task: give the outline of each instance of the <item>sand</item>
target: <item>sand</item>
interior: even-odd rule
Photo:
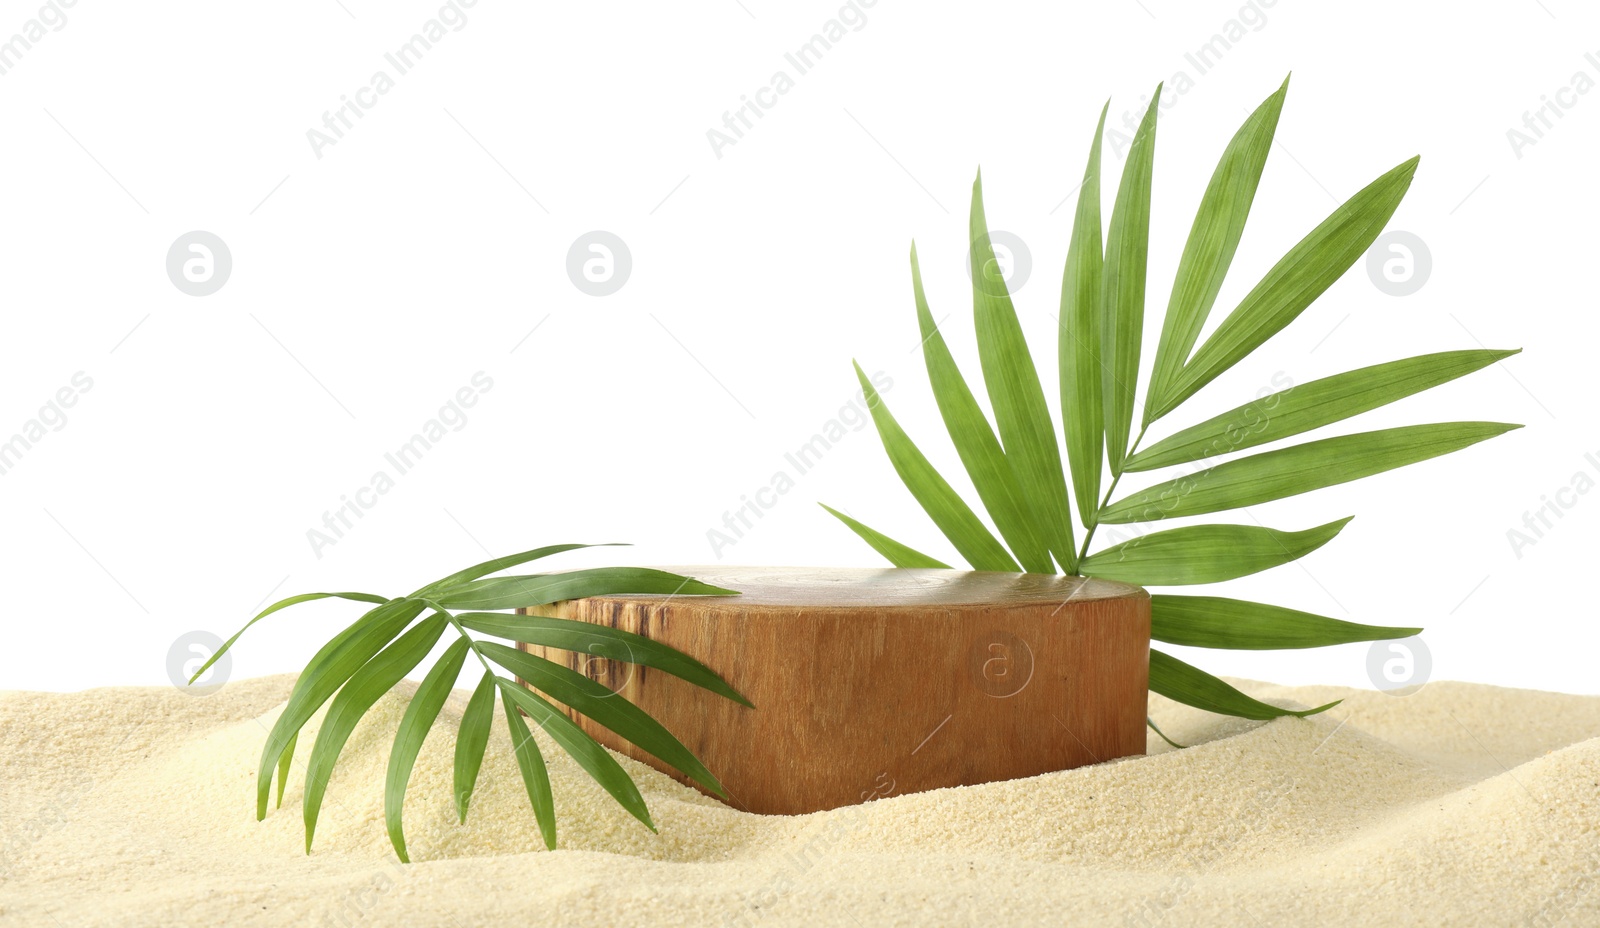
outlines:
[[[1149,756],[1009,782],[891,797],[863,806],[800,817],[758,817],[732,810],[627,759],[661,830],[654,836],[620,810],[549,741],[542,741],[555,789],[562,849],[543,851],[499,718],[468,824],[456,825],[450,802],[453,732],[467,694],[457,693],[427,741],[413,779],[405,821],[414,865],[396,863],[383,829],[381,791],[388,748],[411,685],[383,700],[356,732],[336,772],[310,857],[304,854],[300,802],[305,750],[297,760],[283,808],[255,822],[253,778],[259,750],[293,680],[290,676],[238,681],[200,699],[169,688],[102,689],[73,694],[0,693],[0,925],[192,925],[713,925],[1600,925],[1600,699],[1445,682],[1405,697],[1325,687],[1286,688],[1240,683],[1258,696],[1310,705],[1343,696],[1347,702],[1322,717],[1254,723],[1219,718],[1153,698],[1152,713],[1184,751],[1152,739]]]

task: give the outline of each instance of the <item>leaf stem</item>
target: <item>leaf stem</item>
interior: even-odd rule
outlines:
[[[1077,560],[1080,564],[1088,554],[1089,545],[1099,524],[1099,514],[1105,509],[1121,478],[1123,472],[1116,472],[1096,510],[1095,517],[1092,523],[1086,526],[1085,536],[1079,550]],[[1136,452],[1145,435],[1149,424],[1145,423],[1124,456],[1124,461]]]
[[[426,605],[445,617],[451,626],[457,631],[461,638],[467,641],[470,649],[490,675],[494,675],[494,671],[479,648],[478,643],[472,638],[449,610],[436,602],[424,598],[412,597],[417,598]]]
[[[456,629],[460,636],[468,642],[470,649],[480,662],[488,673],[494,676],[494,672],[479,648],[478,642],[470,636],[452,614],[445,613],[451,625]]]

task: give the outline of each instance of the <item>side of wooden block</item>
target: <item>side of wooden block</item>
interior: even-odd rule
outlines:
[[[537,612],[621,628],[672,646],[706,663],[757,706],[749,710],[654,669],[532,645],[525,649],[585,673],[653,715],[700,757],[729,790],[731,804],[758,813],[805,813],[908,792],[1030,776],[1144,752],[1150,599],[1136,587],[1059,577],[1009,585],[1001,579],[1018,576],[949,571],[804,571],[672,568],[747,593],[741,598],[598,597],[546,606]],[[686,778],[574,712],[573,717],[600,742],[688,782]],[[904,576],[884,586],[885,574],[925,574],[923,586],[906,589]]]

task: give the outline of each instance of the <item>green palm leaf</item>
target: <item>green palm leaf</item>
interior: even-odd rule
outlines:
[[[422,604],[403,600],[392,600],[371,610],[328,642],[311,660],[298,678],[286,704],[269,733],[259,764],[257,778],[257,819],[265,819],[272,773],[285,753],[289,752],[300,730],[316,711],[368,661],[391,641],[424,610]]]
[[[432,599],[450,609],[490,610],[529,607],[569,599],[616,593],[686,595],[733,595],[734,591],[699,582],[673,573],[648,568],[607,567],[570,571],[558,574],[540,574],[479,579],[440,589]]]
[[[1104,424],[1108,461],[1113,475],[1120,474],[1129,443],[1132,414],[1138,377],[1145,301],[1151,180],[1157,120],[1161,91],[1159,84],[1130,147],[1112,214],[1104,262],[1101,335],[1102,333]]]
[[[492,642],[479,642],[480,652],[489,660],[514,673],[537,689],[570,707],[689,776],[709,791],[720,796],[727,795],[717,778],[668,730],[640,709],[599,683],[569,668],[525,652]]]
[[[1287,77],[1283,85],[1256,109],[1231,140],[1213,174],[1202,199],[1178,265],[1156,353],[1142,424],[1150,424],[1153,410],[1165,401],[1172,381],[1188,359],[1216,299],[1240,241],[1273,140],[1288,87]]]
[[[1147,534],[1085,557],[1081,564],[1084,575],[1141,585],[1185,585],[1219,582],[1252,574],[1296,560],[1331,541],[1349,521],[1349,517],[1295,533],[1249,525],[1196,525]]]
[[[359,721],[377,700],[391,689],[428,654],[448,624],[445,615],[435,614],[408,631],[362,666],[345,684],[333,700],[316,739],[308,763],[303,806],[306,852],[310,852],[322,801],[339,754]]]
[[[298,739],[298,732],[291,735],[279,758],[277,766],[277,777],[278,787],[274,808],[281,808],[288,777]]]
[[[1299,434],[1369,411],[1473,372],[1521,351],[1517,350],[1469,350],[1435,353],[1375,365],[1297,385],[1245,404],[1179,432],[1135,454],[1125,464],[1127,471],[1141,471],[1184,463],[1260,445]]]
[[[1337,705],[1339,700],[1309,710],[1287,710],[1255,700],[1224,681],[1160,651],[1151,649],[1149,664],[1149,689],[1181,703],[1217,713],[1253,720],[1266,720],[1286,716],[1304,717],[1325,711]]]
[[[755,707],[706,665],[675,649],[640,635],[607,626],[555,617],[505,614],[488,612],[459,613],[454,617],[463,627],[495,637],[650,667],[661,670],[750,708]]]
[[[1058,338],[1062,426],[1072,486],[1065,488],[1058,448],[1014,306],[996,266],[983,210],[981,178],[974,184],[969,234],[979,354],[1001,448],[932,324],[916,263],[913,281],[923,335],[937,346],[929,355],[929,374],[946,424],[991,516],[1026,564],[1036,569],[1015,536],[1018,502],[998,472],[1001,455],[1012,470],[1022,506],[1063,571],[1156,585],[1211,582],[1245,575],[1301,557],[1336,534],[1343,521],[1296,533],[1248,526],[1197,526],[1152,534],[1090,553],[1098,527],[1240,508],[1341,483],[1454,451],[1518,426],[1471,422],[1437,423],[1346,435],[1225,461],[1110,502],[1124,473],[1187,463],[1303,434],[1438,385],[1507,356],[1508,352],[1448,352],[1397,361],[1334,375],[1239,406],[1139,451],[1146,430],[1293,321],[1371,246],[1408,190],[1419,159],[1403,162],[1357,192],[1283,255],[1196,350],[1243,235],[1287,96],[1288,79],[1238,128],[1213,172],[1180,257],[1148,383],[1139,437],[1129,444],[1140,360],[1149,244],[1150,193],[1160,89],[1146,111],[1124,167],[1102,255],[1100,223],[1100,155],[1105,109],[1085,169],[1064,270]],[[1169,605],[1156,630],[1188,642],[1241,642],[1238,647],[1309,646],[1318,641],[1373,640],[1409,631],[1358,625],[1256,604],[1223,608],[1216,602]],[[896,427],[893,436],[910,449],[890,459],[967,563],[977,569],[1012,569],[992,553],[1000,545]],[[1173,658],[1153,653],[1150,687],[1192,705],[1254,719],[1284,714]],[[941,562],[829,508],[831,512],[896,567],[945,567]],[[1072,551],[1071,496],[1086,531],[1081,552]],[[1103,460],[1109,461],[1112,486],[1101,495]],[[974,554],[985,538],[991,549]]]
[[[512,681],[497,679],[508,705],[514,702],[575,760],[621,806],[653,832],[657,830],[650,816],[647,806],[634,781],[609,752],[552,704]]]
[[[1161,483],[1111,504],[1102,514],[1101,522],[1122,523],[1195,515],[1250,506],[1358,479],[1458,450],[1521,426],[1489,422],[1451,422],[1393,428],[1324,439],[1221,463],[1205,471]]]
[[[538,745],[523,719],[508,690],[502,690],[507,693],[503,706],[515,757],[546,848],[554,851],[557,841],[556,824],[551,786],[547,769]]]
[[[425,677],[413,696],[399,725],[388,762],[385,785],[385,822],[391,842],[401,862],[410,862],[405,843],[402,821],[404,798],[416,759],[463,666],[471,642],[463,637],[451,645]]]
[[[856,365],[855,370],[877,431],[894,468],[904,484],[940,530],[968,562],[981,570],[1018,571],[1019,565],[931,464],[901,427],[860,367]]]
[[[1420,628],[1374,626],[1348,622],[1278,606],[1219,597],[1155,594],[1151,596],[1152,638],[1173,644],[1200,647],[1245,650],[1287,649],[1322,647],[1347,643],[1411,637],[1422,632]]]
[[[853,531],[894,566],[898,568],[950,568],[947,564],[900,543],[854,519],[823,504],[819,504]]]
[[[524,709],[625,809],[654,830],[637,787],[605,749],[543,699],[493,674],[488,658],[523,674],[547,692],[721,794],[721,785],[691,752],[646,713],[579,673],[510,648],[470,638],[467,627],[558,648],[568,648],[663,670],[748,707],[749,703],[705,665],[669,647],[620,630],[549,617],[467,613],[458,620],[450,610],[465,607],[490,610],[544,605],[561,600],[612,594],[728,595],[737,593],[670,572],[644,568],[611,568],[509,577],[486,577],[491,573],[557,553],[591,546],[571,544],[538,548],[480,563],[421,588],[411,596],[394,600],[363,593],[317,593],[294,596],[273,604],[244,626],[291,605],[332,597],[377,604],[319,649],[300,676],[266,740],[257,776],[257,817],[265,818],[275,769],[280,803],[300,730],[324,703],[332,699],[308,761],[303,809],[308,854],[332,772],[350,735],[374,704],[423,661],[448,626],[460,635],[424,677],[399,723],[385,776],[384,818],[390,839],[401,861],[408,860],[402,823],[404,797],[416,759],[470,651],[486,670],[468,703],[457,735],[454,762],[455,806],[463,823],[479,776],[491,729],[496,690],[510,687],[505,705],[514,752],[545,841],[553,849],[556,839],[553,799],[543,759],[517,707]],[[434,614],[406,631],[426,608]],[[237,633],[212,660],[237,641]]]
[[[1040,381],[990,241],[983,208],[981,173],[974,183],[969,227],[970,259],[978,349],[984,380],[1005,452],[1028,499],[1033,503],[1048,546],[1064,570],[1076,570],[1076,554],[1066,486],[1056,435]]]
[[[288,607],[306,602],[330,598],[338,598],[381,605],[389,601],[386,598],[372,594],[353,592],[318,592],[292,596],[274,603],[264,609],[251,619],[210,656],[189,679],[189,683],[193,684],[218,660],[226,653],[249,628],[266,616]]]
[[[957,366],[935,322],[926,300],[915,245],[911,249],[913,287],[925,363],[939,410],[949,434],[987,512],[1025,570],[1048,573],[1053,571],[1050,553],[1024,502],[1024,494],[998,440]]]
[[[1058,345],[1063,432],[1072,485],[1083,525],[1092,527],[1099,503],[1104,454],[1104,418],[1101,319],[1103,261],[1099,172],[1103,132],[1109,101],[1100,114],[1079,192],[1062,285]]]
[[[433,592],[481,578],[493,573],[552,555],[578,549],[609,546],[627,546],[619,543],[575,544],[570,543],[542,547],[486,561],[453,573],[418,590],[413,596],[424,597]]]
[[[464,824],[472,794],[475,789],[491,730],[496,688],[494,674],[486,671],[473,693],[463,714],[458,731],[454,759],[454,797],[459,820]]]
[[[1173,379],[1169,393],[1150,415],[1152,421],[1166,414],[1294,320],[1364,253],[1382,231],[1409,187],[1420,158],[1415,157],[1390,170],[1345,202],[1283,257],[1241,302]]]

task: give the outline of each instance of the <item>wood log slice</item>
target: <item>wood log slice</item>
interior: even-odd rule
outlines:
[[[529,645],[522,648],[587,674],[647,711],[690,748],[725,785],[730,805],[755,813],[799,815],[899,794],[1037,775],[1144,752],[1151,610],[1148,594],[1140,588],[1102,580],[1052,575],[920,569],[668,567],[673,571],[742,592],[736,597],[612,595],[569,601],[523,611],[609,625],[672,646],[705,663],[756,706],[748,709],[661,671],[589,655]],[[575,712],[570,715],[599,742],[689,783],[687,778]]]

